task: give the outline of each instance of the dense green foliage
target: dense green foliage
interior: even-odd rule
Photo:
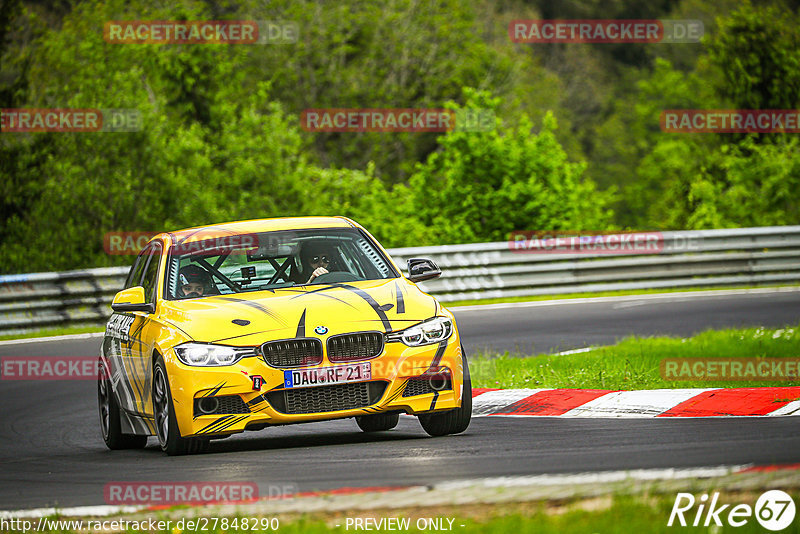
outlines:
[[[0,272],[29,272],[128,263],[130,258],[105,255],[101,236],[110,231],[158,231],[231,220],[309,214],[348,215],[365,225],[388,247],[503,240],[510,231],[523,229],[700,228],[800,223],[800,148],[794,134],[669,134],[660,132],[659,117],[663,109],[702,108],[797,109],[800,105],[800,38],[796,5],[775,1],[756,4],[704,0],[618,1],[606,4],[580,0],[565,3],[475,0],[363,2],[188,0],[154,5],[140,0],[9,0],[0,5],[0,108],[136,108],[143,114],[143,130],[129,133],[1,133],[0,141]],[[707,35],[701,44],[521,45],[509,41],[508,22],[520,18],[687,18],[704,20]],[[497,124],[493,131],[434,133],[318,133],[301,130],[299,116],[305,108],[492,108]],[[289,20],[298,23],[300,38],[296,44],[270,45],[111,44],[102,37],[106,20]]]

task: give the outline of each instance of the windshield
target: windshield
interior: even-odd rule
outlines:
[[[394,278],[399,275],[378,248],[362,233],[355,229],[318,229],[312,230],[280,231],[226,236],[176,244],[171,249],[165,290],[168,300],[183,299],[273,289],[298,285],[325,284]]]

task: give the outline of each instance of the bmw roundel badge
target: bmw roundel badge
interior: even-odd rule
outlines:
[[[328,328],[320,325],[321,326],[317,326],[314,330],[314,332],[320,335],[326,334],[328,332]]]

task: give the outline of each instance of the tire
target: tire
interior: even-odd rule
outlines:
[[[464,376],[462,387],[462,402],[461,407],[443,413],[422,414],[418,417],[421,425],[425,432],[432,436],[436,437],[451,434],[456,434],[464,432],[470,424],[472,411],[472,394],[471,381],[467,359],[462,345],[463,372]]]
[[[106,445],[110,450],[140,449],[145,447],[147,443],[147,436],[127,434],[122,433],[121,426],[120,408],[115,395],[109,378],[110,373],[101,357],[100,362],[101,373],[98,377],[98,404],[100,419],[101,434]]]
[[[356,422],[361,430],[365,432],[370,432],[387,431],[396,427],[399,421],[399,413],[388,413],[386,414],[379,414],[356,417]]]
[[[163,359],[159,354],[154,365],[152,392],[156,433],[161,449],[170,456],[190,454],[201,452],[207,449],[209,440],[201,438],[185,438],[181,437],[176,418],[166,369]]]

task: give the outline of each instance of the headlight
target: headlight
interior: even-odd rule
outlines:
[[[222,366],[231,365],[237,362],[244,357],[254,355],[254,348],[243,348],[208,344],[186,343],[175,347],[175,352],[181,362],[187,365],[194,366]]]
[[[451,319],[444,317],[436,317],[401,331],[392,333],[387,335],[387,342],[400,341],[409,346],[418,346],[436,343],[449,338],[453,331],[453,325]]]

